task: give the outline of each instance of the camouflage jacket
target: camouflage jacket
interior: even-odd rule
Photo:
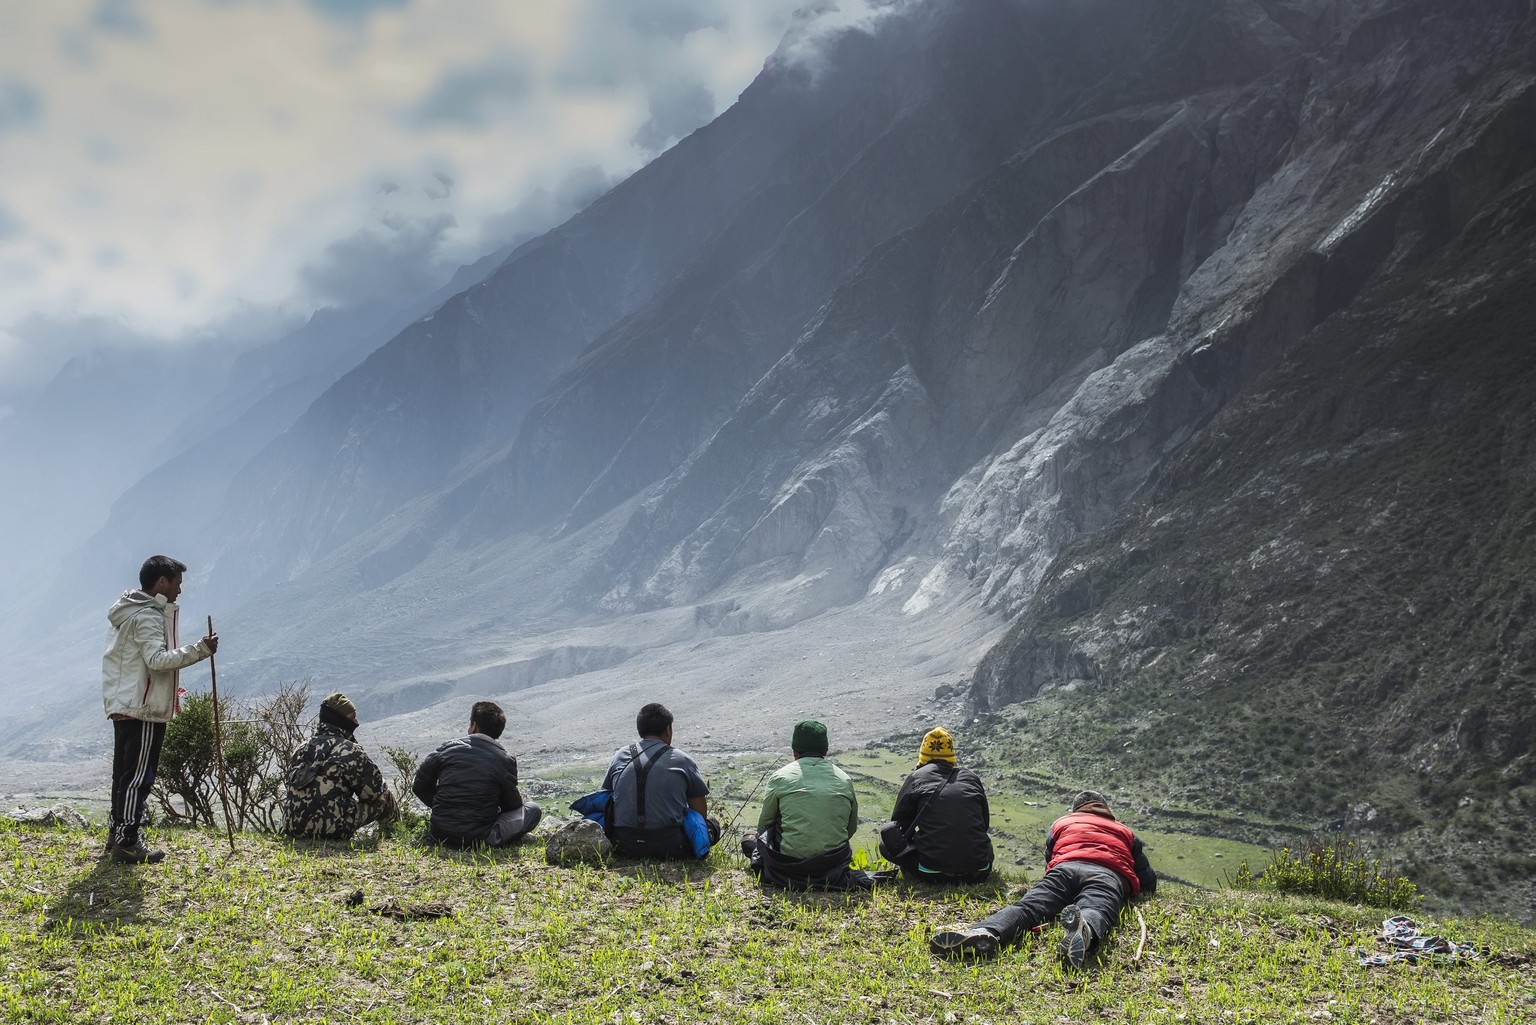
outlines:
[[[323,722],[308,742],[292,754],[285,773],[285,830],[289,835],[319,838],[346,839],[365,821],[371,819],[370,806],[376,805],[387,793],[382,773],[360,745],[337,727]]]

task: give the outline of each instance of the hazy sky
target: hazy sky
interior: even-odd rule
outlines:
[[[525,230],[542,228],[725,108],[756,75],[802,0],[5,0],[0,3],[0,389],[51,376],[69,355],[102,344],[164,343],[213,331],[250,335],[284,315],[426,285]]]

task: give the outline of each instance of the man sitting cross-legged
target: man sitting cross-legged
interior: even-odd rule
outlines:
[[[445,846],[466,847],[482,844],[501,847],[528,835],[537,825],[543,813],[538,805],[524,800],[518,788],[517,761],[499,742],[507,721],[504,711],[492,701],[477,701],[472,707],[467,736],[444,743],[424,759],[414,775],[412,790],[431,810],[430,835]]]
[[[355,704],[339,691],[326,697],[320,706],[319,723],[311,739],[291,755],[285,771],[284,829],[288,835],[313,839],[349,840],[360,827],[373,822],[390,823],[399,816],[395,799],[385,783],[381,771],[353,736],[359,724]]]
[[[920,748],[917,768],[906,777],[898,793],[890,821],[881,830],[880,854],[901,868],[908,879],[934,883],[969,883],[982,881],[991,873],[994,851],[988,834],[990,821],[988,800],[982,782],[974,772],[958,766],[953,737],[941,726],[926,733]]]
[[[707,800],[708,788],[693,758],[672,746],[674,716],[660,703],[650,703],[640,709],[635,723],[640,740],[616,751],[601,786],[612,795],[605,828],[617,852],[623,856],[666,860],[703,858],[722,835],[718,822],[708,817]]]
[[[743,838],[742,847],[751,868],[765,884],[795,889],[843,890],[872,887],[877,879],[868,872],[849,868],[853,853],[849,842],[859,825],[857,796],[849,776],[826,758],[828,747],[827,727],[817,720],[803,720],[794,727],[791,740],[792,761],[769,776],[756,832]]]
[[[1104,795],[1090,790],[1075,795],[1068,814],[1053,822],[1046,837],[1047,872],[1021,899],[972,927],[936,932],[930,939],[930,951],[941,957],[990,957],[1028,931],[1045,924],[1059,914],[1063,930],[1057,950],[1066,968],[1082,968],[1115,924],[1122,909],[1136,896],[1152,896],[1158,882],[1138,837],[1116,819]]]

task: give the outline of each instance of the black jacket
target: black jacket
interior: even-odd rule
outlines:
[[[471,734],[442,745],[423,760],[414,776],[412,788],[417,797],[431,808],[431,833],[440,839],[468,842],[481,842],[500,813],[520,808],[524,803],[517,786],[517,762],[496,740],[481,734]]]
[[[974,772],[935,760],[921,766],[908,775],[901,787],[892,814],[892,819],[900,825],[908,840],[919,852],[919,861],[925,868],[949,875],[963,875],[982,871],[992,864],[993,850],[989,835],[990,815],[988,801],[981,781]]]

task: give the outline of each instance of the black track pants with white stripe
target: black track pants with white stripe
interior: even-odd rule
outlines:
[[[110,841],[114,844],[130,844],[139,838],[139,827],[143,820],[147,799],[154,782],[167,724],[131,719],[114,720],[114,751],[112,780]]]

